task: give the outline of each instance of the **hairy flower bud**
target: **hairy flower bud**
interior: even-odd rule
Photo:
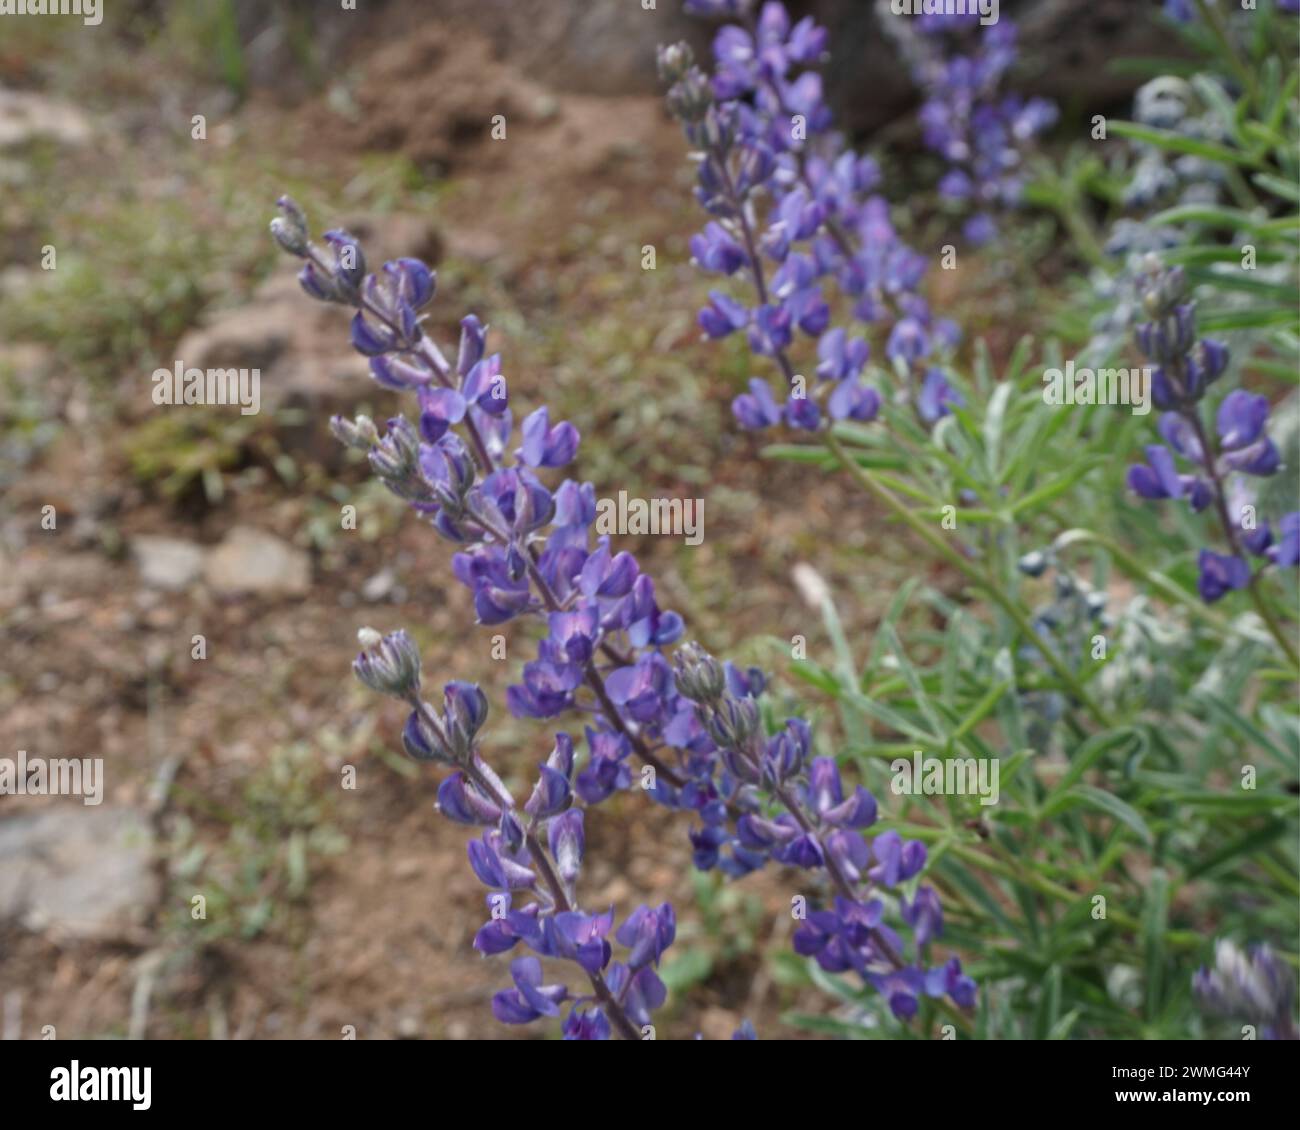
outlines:
[[[707,710],[703,719],[704,725],[710,736],[719,747],[726,750],[746,750],[759,730],[761,719],[757,702],[750,698],[741,699],[725,698],[715,707]]]
[[[1021,556],[1017,563],[1018,570],[1028,576],[1036,578],[1041,576],[1047,568],[1049,563],[1047,556],[1042,551],[1032,551]]]
[[[300,258],[305,257],[308,252],[308,242],[305,234],[291,225],[282,217],[276,217],[269,225],[271,234],[279,246],[288,253]]]
[[[658,74],[663,82],[672,84],[678,82],[694,63],[694,53],[687,42],[682,41],[671,45],[662,45],[658,48],[657,57]]]
[[[334,415],[330,421],[331,432],[346,446],[367,452],[380,441],[378,431],[371,419],[364,415],[359,415],[354,422],[340,415]]]
[[[432,708],[426,703],[419,709],[413,710],[409,716],[402,733],[403,748],[416,761],[454,764],[455,760],[448,750],[445,737],[431,718]]]
[[[464,682],[454,681],[444,687],[444,729],[449,753],[457,761],[468,761],[472,755],[475,738],[486,719],[488,711],[488,703],[485,695],[477,685]]]
[[[674,680],[677,690],[685,697],[697,703],[714,703],[721,697],[725,689],[725,676],[722,666],[695,642],[690,642],[679,649],[674,657]]]
[[[282,214],[271,221],[270,230],[273,237],[282,249],[294,256],[303,258],[308,255],[310,248],[307,217],[300,207],[288,196],[281,196],[277,202]]]
[[[363,649],[354,662],[353,669],[359,679],[373,690],[402,699],[409,699],[419,691],[421,668],[419,652],[406,632],[402,629],[383,637],[372,628],[363,628],[357,635]]]

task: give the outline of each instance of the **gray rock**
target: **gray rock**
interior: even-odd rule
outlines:
[[[16,91],[0,89],[0,149],[23,144],[41,138],[72,146],[85,144],[92,138],[93,130],[90,121],[77,107],[30,91]]]
[[[375,603],[385,600],[392,594],[396,581],[396,576],[390,568],[384,568],[366,580],[361,588],[361,598],[368,602]]]
[[[202,547],[192,542],[161,536],[139,536],[131,540],[131,551],[144,582],[149,586],[171,591],[182,591],[199,578],[203,572],[204,552]]]
[[[108,941],[135,939],[151,916],[160,894],[159,878],[155,871],[152,834],[146,818],[134,809],[87,806],[72,798],[63,798],[49,807],[0,820],[0,922],[10,922],[60,938]]]
[[[238,526],[230,530],[225,539],[206,555],[204,570],[205,581],[216,591],[223,594],[246,593],[300,595],[309,590],[311,577],[310,561],[306,553],[270,534],[252,527]]]

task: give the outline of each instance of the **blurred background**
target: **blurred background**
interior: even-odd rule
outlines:
[[[437,265],[440,285],[428,328],[447,343],[468,311],[489,321],[518,405],[545,403],[583,432],[580,472],[604,495],[704,498],[705,543],[692,549],[671,538],[624,539],[701,641],[737,660],[781,668],[798,633],[814,655],[828,646],[790,579],[795,564],[811,563],[830,583],[857,642],[920,559],[904,537],[818,472],[760,459],[761,443],[732,429],[727,405],[751,373],[742,346],[702,348],[693,318],[708,285],[689,264],[688,238],[700,225],[684,146],[656,91],[655,45],[685,36],[705,53],[711,29],[681,15],[678,0],[502,0],[329,3],[103,0],[103,24],[89,28],[74,17],[0,17],[0,757],[103,757],[108,778],[101,806],[66,798],[0,797],[0,1030],[6,1038],[68,1037],[339,1037],[469,1038],[506,1035],[485,1007],[507,970],[469,948],[484,898],[465,862],[465,832],[434,815],[435,776],[400,755],[401,708],[365,693],[349,672],[358,627],[408,628],[422,647],[430,678],[481,681],[495,705],[485,741],[521,784],[550,748],[550,731],[509,718],[501,694],[530,645],[520,635],[502,664],[449,571],[451,548],[411,521],[328,434],[329,414],[393,410],[347,343],[347,312],[308,302],[265,232],[277,194],[294,194],[320,229],[345,225],[362,239],[371,261],[412,254]],[[775,871],[732,888],[691,871],[684,824],[628,795],[591,819],[584,900],[592,906],[683,899],[663,1036],[727,1036],[745,1016],[767,1031],[820,1002],[789,949],[788,883]],[[932,200],[937,168],[919,147],[910,82],[863,0],[790,5],[831,27],[832,101],[846,126],[881,159],[905,239],[931,253],[959,228]],[[1136,83],[1103,66],[1112,55],[1151,52],[1151,27],[1130,2],[1013,3],[1028,66],[1019,87],[1060,101],[1065,134],[1091,113],[1125,106]],[[1058,238],[1050,219],[1027,212],[1001,249],[932,280],[931,300],[1004,358],[1021,334],[1055,329]],[[154,405],[151,373],[176,365],[261,369],[261,411]],[[1028,324],[1017,297],[1034,288],[1037,324]],[[490,138],[495,114],[506,115],[507,139]],[[357,529],[342,529],[342,506],[357,507]],[[339,787],[344,766],[356,768],[356,790]],[[644,246],[656,248],[656,270],[642,270]]]

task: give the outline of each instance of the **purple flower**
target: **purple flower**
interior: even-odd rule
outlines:
[[[1208,603],[1216,602],[1230,591],[1244,589],[1249,585],[1251,573],[1247,562],[1238,557],[1218,554],[1203,548],[1198,555],[1199,575],[1197,585],[1202,599]]]
[[[1227,469],[1257,476],[1269,476],[1276,472],[1281,463],[1277,449],[1264,432],[1270,407],[1266,398],[1237,389],[1224,398],[1217,415],[1217,427],[1222,451],[1221,462]]]
[[[674,942],[676,931],[676,916],[671,904],[665,902],[656,908],[640,905],[624,922],[616,934],[616,939],[631,951],[627,960],[629,967],[635,970],[649,964],[657,965],[663,953]]]
[[[926,423],[933,423],[944,416],[950,414],[950,406],[962,406],[966,401],[948,382],[942,371],[936,368],[931,368],[926,372],[917,401],[917,412]]]
[[[1268,556],[1278,567],[1294,567],[1300,564],[1300,512],[1291,512],[1278,521],[1279,538],[1276,544],[1269,548]]]
[[[500,807],[486,796],[461,773],[457,772],[443,781],[437,792],[437,805],[440,812],[455,822],[464,824],[492,826],[498,823],[502,815]]]
[[[582,809],[571,808],[549,822],[548,841],[551,854],[555,860],[557,874],[564,883],[572,885],[578,877],[585,850],[585,841]]]
[[[511,962],[511,975],[517,988],[496,993],[492,1000],[492,1010],[495,1017],[503,1023],[515,1025],[528,1023],[542,1016],[559,1016],[559,1004],[565,1000],[568,990],[562,985],[543,985],[541,961],[534,957],[522,957]]]
[[[929,343],[923,327],[919,321],[909,317],[902,320],[896,324],[891,332],[886,349],[886,356],[892,361],[910,364],[920,361],[929,353]]]
[[[1213,500],[1210,488],[1202,479],[1195,476],[1178,474],[1171,452],[1161,444],[1146,447],[1147,463],[1131,466],[1126,477],[1130,488],[1141,497],[1150,500],[1187,498],[1193,511],[1200,512]]]
[[[781,422],[783,415],[772,394],[771,389],[767,382],[758,378],[752,378],[749,383],[750,392],[739,396],[732,402],[732,411],[740,425],[745,428],[757,430],[773,426]]]
[[[925,865],[927,853],[924,844],[918,841],[903,842],[897,831],[888,831],[876,838],[872,847],[873,854],[878,862],[868,873],[873,880],[884,883],[888,887],[893,887],[917,874]]]
[[[518,453],[523,462],[532,467],[561,467],[572,461],[576,455],[579,442],[579,433],[572,424],[564,421],[550,428],[547,408],[542,407],[530,414],[522,423],[523,444]]]
[[[710,291],[710,305],[702,309],[699,314],[699,323],[706,336],[711,339],[722,338],[746,326],[749,321],[749,310],[720,291]]]
[[[747,262],[747,254],[740,244],[717,222],[710,222],[702,233],[690,239],[690,249],[695,262],[705,270],[731,275]]]
[[[607,1040],[611,1034],[610,1023],[601,1008],[587,1004],[575,1005],[563,1023],[562,1032],[564,1040]]]
[[[545,818],[563,811],[569,803],[575,762],[573,742],[568,733],[556,733],[555,747],[545,763],[540,766],[540,777],[524,810],[531,816]]]
[[[1193,992],[1203,1005],[1217,1014],[1263,1026],[1262,1037],[1268,1039],[1297,1038],[1293,1013],[1294,975],[1267,945],[1250,947],[1245,953],[1229,940],[1221,939],[1215,943],[1214,968],[1202,967],[1193,978]]]
[[[933,888],[923,885],[917,889],[916,898],[910,902],[904,896],[900,901],[901,913],[904,921],[914,929],[917,947],[924,947],[931,939],[941,935],[943,928],[943,914],[937,895]]]

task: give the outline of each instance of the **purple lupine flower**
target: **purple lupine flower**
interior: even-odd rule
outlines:
[[[910,902],[904,897],[900,902],[902,919],[914,928],[917,947],[924,947],[929,940],[942,934],[943,926],[942,909],[936,893],[932,887],[923,884],[918,890],[914,899]]]
[[[559,733],[521,814],[508,790],[478,752],[487,698],[472,684],[448,683],[441,713],[419,699],[418,654],[404,636],[364,632],[357,673],[372,686],[411,703],[402,743],[415,759],[455,764],[457,772],[439,787],[439,808],[449,819],[482,829],[467,850],[471,869],[489,891],[490,916],[474,937],[479,952],[498,955],[522,944],[538,958],[574,962],[593,983],[595,997],[574,997],[562,1030],[567,1038],[634,1037],[666,994],[652,968],[676,933],[671,906],[637,912],[614,934],[631,952],[624,962],[612,959],[613,912],[589,914],[574,901],[585,849],[583,808],[630,786],[633,759],[656,768],[650,798],[696,814],[690,834],[697,864],[740,877],[774,858],[825,871],[843,901],[838,943],[855,969],[908,968],[896,934],[876,918],[879,910],[867,896],[872,852],[857,830],[875,820],[875,800],[863,789],[830,791],[835,803],[804,812],[812,735],[797,718],[769,738],[762,731],[763,673],[718,663],[687,647],[694,674],[674,670],[664,652],[684,634],[682,617],[658,605],[653,581],[628,553],[612,553],[606,538],[591,544],[596,511],[593,485],[564,481],[552,493],[531,469],[562,465],[576,454],[577,434],[539,410],[526,419],[511,463],[513,427],[499,354],[485,355],[486,330],[476,317],[463,318],[455,367],[420,328],[416,310],[432,296],[433,276],[407,263],[357,281],[352,269],[312,244],[295,210],[284,206],[279,242],[318,271],[322,298],[355,306],[365,319],[365,347],[391,346],[373,358],[385,387],[417,394],[419,427],[396,415],[383,434],[366,418],[330,423],[341,441],[366,452],[378,477],[456,547],[452,572],[471,593],[478,621],[495,625],[525,614],[545,613],[546,634],[506,699],[515,716],[545,718],[580,710],[589,715],[586,759],[580,770],[569,737]],[[753,321],[773,349],[783,348],[785,328],[826,337],[814,275],[820,252],[790,252],[778,302],[760,308]],[[500,994],[496,1009],[520,1023],[562,1004],[530,962],[513,968],[515,987]],[[857,383],[867,350],[849,340],[824,383],[857,390],[848,412],[875,413],[874,392]],[[786,29],[771,15],[762,36],[783,36],[780,58],[795,65],[821,49],[805,24]],[[873,174],[865,164],[838,162],[833,175],[843,192],[862,190]],[[909,877],[924,864],[923,848],[908,843],[888,871]],[[757,185],[772,174],[761,156],[740,164],[735,180]],[[887,272],[861,284],[896,294]],[[755,807],[764,792],[774,809],[770,820]],[[770,59],[759,65],[761,84],[779,67]],[[908,313],[928,326],[928,313],[909,302]],[[867,256],[854,261],[864,276],[877,267]],[[879,209],[861,206],[867,221],[880,223]],[[764,411],[779,413],[769,390]],[[841,199],[840,214],[859,205]]]
[[[891,888],[917,874],[924,866],[927,854],[925,845],[917,841],[903,842],[897,831],[889,831],[876,838],[872,846],[873,855],[878,862],[869,873],[871,878]]]
[[[1201,403],[1210,385],[1226,372],[1229,351],[1216,341],[1198,340],[1195,305],[1186,299],[1187,283],[1182,268],[1164,269],[1156,258],[1149,256],[1141,284],[1142,301],[1150,320],[1138,326],[1135,334],[1140,350],[1160,365],[1153,376],[1152,395],[1157,404],[1167,410],[1157,426],[1164,443],[1146,447],[1146,462],[1129,467],[1127,482],[1136,495],[1147,500],[1186,499],[1194,512],[1213,510],[1231,551],[1225,554],[1205,547],[1199,551],[1197,589],[1208,604],[1249,586],[1253,577],[1247,554],[1276,563],[1289,557],[1274,545],[1274,533],[1268,522],[1247,529],[1233,525],[1233,498],[1242,491],[1243,476],[1268,477],[1281,467],[1280,453],[1266,431],[1270,406],[1265,398],[1236,388],[1219,403],[1212,438],[1201,419]],[[1175,454],[1190,463],[1198,473],[1179,473]]]
[[[627,960],[630,967],[635,970],[649,964],[658,965],[662,955],[673,942],[676,934],[676,918],[671,904],[665,903],[656,908],[640,906],[627,918],[616,934],[617,940],[631,951]]]
[[[1278,567],[1294,567],[1300,564],[1300,511],[1289,513],[1279,520],[1278,525],[1279,538],[1275,544],[1269,547],[1268,556]]]
[[[1228,470],[1259,476],[1273,475],[1280,465],[1280,457],[1273,443],[1264,432],[1269,412],[1269,405],[1266,397],[1253,395],[1237,388],[1221,402],[1217,417],[1217,430],[1220,438],[1221,464]]]
[[[521,460],[530,467],[562,467],[571,462],[576,455],[579,442],[579,433],[573,425],[564,421],[551,428],[547,409],[543,406],[528,416],[522,424],[523,444],[518,453]]]
[[[492,999],[492,1013],[502,1023],[514,1025],[525,1024],[541,1017],[559,1015],[559,1005],[567,998],[567,989],[562,985],[542,985],[542,963],[535,957],[524,957],[512,961],[510,968],[516,989],[497,992]]]
[[[919,114],[925,145],[950,164],[939,185],[940,195],[971,212],[963,224],[964,238],[975,247],[996,237],[995,211],[1017,207],[1023,195],[1025,151],[1039,135],[1054,126],[1059,114],[1054,103],[1040,98],[1025,100],[998,90],[1016,58],[1017,27],[1005,18],[985,27],[974,14],[928,14],[917,21],[886,21],[886,31],[898,39],[904,56],[911,61],[914,78],[926,96]]]
[[[719,223],[710,222],[701,234],[691,237],[690,248],[694,261],[705,270],[731,275],[741,268],[747,260],[745,250]]]
[[[1244,952],[1226,938],[1215,942],[1215,959],[1213,968],[1202,967],[1193,977],[1193,990],[1196,997],[1212,1012],[1262,1026],[1261,1036],[1266,1039],[1299,1039],[1292,1010],[1294,979],[1290,971],[1267,945],[1254,946]]]
[[[1249,564],[1239,557],[1219,554],[1203,548],[1198,555],[1198,591],[1205,603],[1213,603],[1231,591],[1244,589],[1249,585],[1251,574]]]
[[[920,391],[917,397],[917,413],[926,423],[933,423],[951,412],[950,406],[962,406],[965,402],[961,394],[951,386],[942,370],[930,367],[925,374]]]
[[[1211,490],[1204,480],[1195,475],[1179,475],[1170,449],[1158,444],[1146,447],[1147,463],[1130,466],[1127,477],[1128,486],[1141,497],[1150,500],[1187,498],[1192,509],[1197,512],[1203,510],[1212,500]]]
[[[739,396],[732,402],[732,412],[742,427],[755,430],[770,427],[782,421],[783,415],[773,396],[770,385],[760,378],[754,378],[749,382],[750,392]]]
[[[661,73],[670,86],[668,102],[700,154],[696,195],[712,219],[691,244],[693,258],[702,268],[758,282],[752,302],[714,290],[698,318],[707,338],[721,338],[744,328],[752,353],[778,359],[787,379],[797,373],[785,356],[800,334],[819,338],[818,377],[837,382],[827,389],[792,389],[783,395],[755,382],[733,402],[733,413],[743,428],[756,430],[782,423],[800,430],[819,430],[838,420],[871,421],[879,413],[880,393],[857,379],[868,358],[867,342],[831,325],[830,286],[852,299],[853,316],[864,324],[890,326],[904,317],[910,322],[887,355],[896,356],[905,337],[913,360],[952,343],[951,326],[934,320],[917,292],[927,264],[897,237],[884,199],[873,194],[881,179],[874,161],[842,149],[842,140],[833,135],[820,74],[807,69],[822,62],[827,34],[809,18],[794,22],[781,4],[768,0],[750,25],[727,24],[714,37],[712,80],[698,68],[685,44],[660,50]],[[776,264],[769,279],[764,263]]]

